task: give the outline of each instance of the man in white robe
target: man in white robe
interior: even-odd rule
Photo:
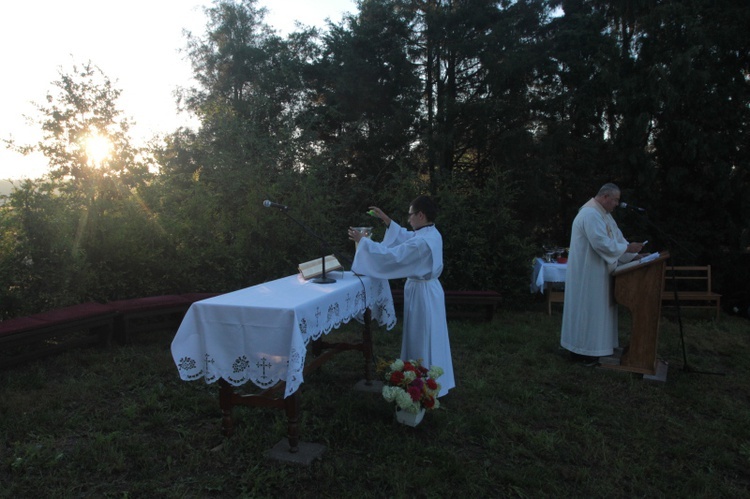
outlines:
[[[603,186],[595,197],[582,206],[573,222],[567,266],[561,340],[561,346],[571,352],[573,357],[591,361],[598,357],[612,355],[619,343],[618,336],[617,306],[614,299],[612,271],[621,263],[626,263],[638,257],[638,253],[644,245],[640,243],[627,243],[611,214],[620,201],[620,189],[614,184],[608,183]]]
[[[414,230],[410,231],[400,226],[377,207],[369,207],[388,227],[382,244],[375,242],[353,229],[349,228],[349,238],[358,243],[352,269],[356,273],[382,279],[407,278],[404,290],[404,318],[401,360],[421,360],[425,367],[438,366],[444,370],[444,374],[437,380],[441,386],[438,396],[443,396],[455,387],[446,316],[444,291],[438,279],[443,271],[443,251],[442,236],[434,225],[436,210],[434,203],[427,196],[420,196],[411,203],[408,222]]]

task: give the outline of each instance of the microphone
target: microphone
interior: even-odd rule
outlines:
[[[643,208],[639,207],[629,204],[625,202],[621,202],[620,201],[619,206],[623,208],[629,208],[638,211],[643,212],[647,211]]]
[[[264,202],[263,200],[263,206],[267,208],[272,207],[279,209],[283,211],[287,211],[288,210],[288,206],[287,206],[273,202],[269,200],[265,200]]]

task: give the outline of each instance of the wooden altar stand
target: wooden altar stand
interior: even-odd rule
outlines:
[[[221,378],[219,382],[219,400],[222,413],[222,434],[229,438],[234,432],[232,411],[235,406],[258,407],[280,409],[284,410],[287,418],[287,437],[278,442],[269,452],[269,456],[278,460],[308,465],[325,451],[324,445],[300,441],[299,419],[301,411],[299,389],[285,399],[283,395],[286,383],[282,381],[273,386],[258,393],[250,394],[237,393],[225,379]],[[352,350],[362,352],[364,359],[364,379],[359,383],[368,387],[373,384],[372,369],[373,348],[371,326],[372,314],[369,308],[365,310],[361,342],[356,343],[340,342],[332,343],[319,339],[312,342],[312,352],[314,359],[304,367],[303,374],[307,374],[319,368],[340,353]]]
[[[661,301],[665,261],[669,258],[669,252],[662,252],[657,259],[646,262],[634,262],[621,266],[613,273],[615,301],[629,310],[632,317],[632,325],[629,344],[623,350],[619,360],[615,356],[602,358],[600,368],[632,372],[642,374],[647,379],[666,381],[667,367],[666,363],[657,359],[658,338],[661,313]]]

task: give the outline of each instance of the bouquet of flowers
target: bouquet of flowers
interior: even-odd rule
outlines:
[[[422,409],[435,409],[439,407],[437,396],[440,390],[440,384],[436,381],[444,372],[442,368],[433,365],[428,369],[421,365],[420,361],[411,360],[407,361],[398,359],[385,367],[385,382],[382,392],[384,399],[389,402],[394,402],[399,409],[416,414]]]

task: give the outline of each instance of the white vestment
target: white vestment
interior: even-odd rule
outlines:
[[[628,243],[623,236],[614,219],[593,197],[580,210],[573,222],[566,275],[561,341],[561,346],[569,351],[588,356],[610,356],[619,343],[618,338],[617,306],[613,294],[613,280],[611,273],[619,263],[626,263],[635,257],[636,253],[626,253]]]
[[[407,278],[404,290],[404,318],[401,360],[421,360],[425,367],[440,366],[445,373],[437,380],[441,386],[439,396],[445,395],[455,384],[446,317],[444,290],[438,279],[443,269],[443,247],[441,233],[433,226],[426,226],[412,232],[391,221],[381,244],[366,238],[360,240],[351,270],[359,274],[382,279]]]

